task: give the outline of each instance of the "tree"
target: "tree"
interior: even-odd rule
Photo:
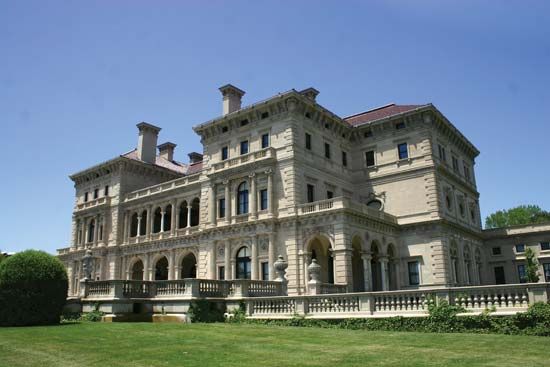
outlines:
[[[526,264],[526,276],[527,282],[531,283],[535,283],[539,281],[539,277],[538,272],[539,265],[536,258],[534,251],[531,248],[527,247],[525,253],[527,266]]]
[[[550,222],[550,212],[542,210],[539,206],[533,205],[523,205],[506,210],[500,210],[488,216],[485,221],[485,228],[489,229],[500,228],[517,225],[521,225],[546,222]]]

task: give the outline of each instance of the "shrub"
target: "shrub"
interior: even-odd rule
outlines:
[[[188,314],[192,322],[219,322],[224,321],[224,309],[220,309],[219,305],[215,302],[211,302],[203,299],[192,302],[188,310]]]
[[[0,325],[7,326],[38,325],[56,324],[60,322],[60,316],[66,301],[68,286],[67,274],[63,265],[57,258],[42,251],[28,250],[9,257],[0,264],[0,314]]]

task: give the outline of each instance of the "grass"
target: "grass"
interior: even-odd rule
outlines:
[[[46,327],[0,328],[0,366],[18,367],[77,366],[275,366],[472,366],[550,366],[550,352],[545,347],[549,339],[540,337],[472,334],[440,334],[393,332],[380,332],[233,324],[80,323]]]

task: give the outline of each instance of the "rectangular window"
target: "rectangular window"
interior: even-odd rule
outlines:
[[[506,282],[504,268],[505,267],[499,266],[495,267],[494,266],[495,283],[498,284],[505,284]]]
[[[219,217],[220,218],[225,218],[225,198],[221,198],[223,199],[219,199],[218,209]]]
[[[109,194],[109,187],[107,184],[104,188],[104,195],[106,198]]]
[[[269,280],[269,266],[268,262],[262,262],[261,265],[261,272],[262,280],[266,281]]]
[[[95,188],[97,189],[94,189],[94,191],[93,198],[96,199],[98,198],[99,194],[99,189]]]
[[[228,148],[229,147],[225,146],[221,148],[221,160],[227,160],[228,158]]]
[[[541,242],[540,244],[541,250],[550,250],[550,242]]]
[[[366,162],[366,166],[369,167],[375,166],[375,152],[373,151],[367,151],[365,154]]]
[[[219,266],[218,269],[218,280],[225,280],[225,267],[223,266]]]
[[[470,181],[471,179],[469,166],[465,164],[463,164],[463,167],[464,175],[467,181]]]
[[[408,159],[408,148],[407,143],[400,143],[402,144],[398,144],[397,149],[398,147],[398,156],[400,160],[404,159]]]
[[[526,283],[527,281],[526,273],[526,269],[524,264],[521,264],[517,266],[518,272],[518,276],[520,284],[521,283]]]
[[[420,283],[419,270],[419,265],[418,261],[414,261],[412,262],[408,262],[409,286],[410,285],[419,285]]]
[[[543,266],[544,275],[545,279],[546,282],[550,282],[550,263],[544,263]]]
[[[327,191],[326,195],[327,197],[327,199],[331,199],[335,196],[334,195],[332,191]]]
[[[459,172],[458,161],[458,159],[457,158],[453,156],[452,159],[452,164],[453,170],[457,173]]]
[[[248,140],[247,140],[240,142],[240,154],[243,155],[248,153],[249,151],[249,147]]]
[[[324,145],[325,158],[326,158],[330,159],[331,157],[330,144],[326,143]]]
[[[269,147],[269,135],[268,133],[261,135],[261,145],[262,149]]]
[[[492,255],[498,256],[496,255],[501,255],[501,247],[493,247],[492,250]]]
[[[87,202],[89,198],[89,193],[87,192],[85,192],[84,197],[84,202]]]
[[[268,208],[268,193],[267,189],[263,189],[261,190],[260,191],[260,210],[267,210]]]
[[[307,133],[305,133],[305,145],[306,149],[310,150],[312,149],[311,140],[311,135]]]
[[[406,127],[405,122],[399,122],[395,124],[395,126],[396,130],[403,129]]]
[[[445,149],[442,145],[438,144],[439,156],[440,160],[445,163],[446,163],[446,153]]]
[[[344,151],[342,151],[342,165],[345,167],[347,167],[347,153]]]
[[[307,185],[307,202],[309,202],[310,203],[315,201],[314,192],[314,185],[308,184]]]
[[[517,253],[524,253],[525,251],[525,244],[517,244],[515,247],[516,254]]]

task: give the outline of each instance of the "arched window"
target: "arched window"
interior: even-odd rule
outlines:
[[[95,222],[95,221],[93,218],[92,220],[90,220],[88,227],[88,235],[87,242],[89,242],[89,243],[94,241]]]
[[[178,228],[185,228],[187,225],[187,218],[188,214],[187,209],[187,201],[184,201],[180,204],[179,209],[179,219]]]
[[[190,253],[189,254],[185,256],[182,260],[181,264],[180,277],[181,279],[192,278],[196,278],[196,274],[197,270],[196,265],[196,259],[194,254]]]
[[[192,202],[191,213],[191,226],[196,226],[199,224],[200,208],[200,202],[199,198],[195,198]]]
[[[138,234],[138,214],[136,213],[134,213],[131,218],[130,237],[136,237]]]
[[[247,247],[241,247],[237,253],[236,262],[236,279],[251,279],[251,261],[249,253]]]
[[[249,198],[248,183],[245,181],[238,186],[237,201],[237,214],[244,214],[248,213],[249,203]]]
[[[133,264],[131,271],[131,280],[143,280],[143,278],[144,268],[143,263],[140,259]]]
[[[154,214],[153,229],[152,233],[157,233],[161,231],[161,220],[162,216],[161,212],[161,208],[160,207],[155,210]]]
[[[162,257],[162,258],[158,260],[155,266],[155,280],[168,280],[168,261],[166,257]]]
[[[147,214],[147,210],[145,210],[141,213],[141,217],[139,235],[142,236],[146,235],[147,227],[147,223],[148,219]]]
[[[163,231],[170,231],[171,229],[171,223],[172,211],[172,207],[171,205],[167,205],[165,208],[164,226]]]

